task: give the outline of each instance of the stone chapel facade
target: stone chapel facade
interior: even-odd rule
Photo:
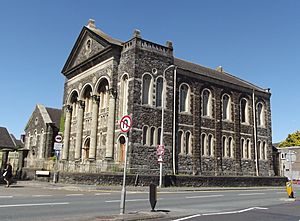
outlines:
[[[64,90],[63,105],[64,119],[63,146],[60,164],[60,170],[71,172],[86,172],[117,171],[123,169],[126,135],[120,131],[119,122],[122,116],[131,115],[133,124],[128,134],[128,167],[131,172],[156,174],[160,171],[155,149],[162,142],[165,147],[164,160],[164,174],[228,175],[267,176],[273,175],[271,124],[270,92],[223,71],[221,67],[215,70],[182,60],[174,57],[172,42],[167,42],[166,47],[143,39],[139,31],[135,31],[131,39],[124,42],[114,39],[96,28],[94,21],[90,20],[87,26],[83,27],[61,73],[66,77]],[[162,109],[164,113],[162,128]]]

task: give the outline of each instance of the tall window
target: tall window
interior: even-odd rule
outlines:
[[[150,105],[151,103],[151,99],[152,101],[151,97],[152,93],[151,92],[152,87],[151,86],[152,78],[149,74],[145,74],[143,77],[142,94],[142,104],[148,104]]]
[[[262,145],[261,141],[258,141],[257,146],[257,155],[258,153],[257,159],[261,159],[262,153],[261,155],[262,146],[260,145]]]
[[[230,120],[231,115],[231,111],[230,98],[226,93],[224,96],[223,94],[222,101],[222,119],[225,120]]]
[[[209,156],[213,156],[214,154],[214,146],[213,139],[213,135],[210,134],[208,137],[208,154]]]
[[[262,147],[262,159],[265,159],[266,161],[267,157],[267,146],[265,141],[264,140]]]
[[[227,157],[227,140],[225,136],[223,136],[222,141],[222,155],[223,157]]]
[[[240,108],[241,118],[241,122],[244,123],[248,123],[248,104],[247,100],[243,98],[240,103]]]
[[[212,116],[211,111],[212,113],[211,108],[212,100],[211,102],[212,97],[211,99],[211,94],[209,90],[205,89],[204,91],[203,89],[202,96],[202,116],[206,116],[210,117]]]
[[[188,110],[189,100],[189,89],[187,85],[186,84],[182,84],[180,87],[180,112],[186,112],[190,111]]]
[[[149,141],[148,136],[148,126],[144,126],[143,129],[143,145],[148,145],[149,144],[148,139]]]
[[[202,134],[201,137],[201,150],[202,156],[206,156],[207,154],[207,147],[206,134]]]
[[[157,144],[161,144],[161,128],[158,128],[157,137]]]
[[[178,133],[178,148],[180,151],[180,153],[184,153],[183,146],[183,133],[184,132],[180,131]]]
[[[246,157],[245,150],[246,149],[245,146],[245,141],[242,137],[240,145],[241,151],[242,156],[240,157],[245,158]]]
[[[191,133],[190,132],[186,132],[186,141],[185,139],[186,147],[185,145],[186,151],[185,150],[186,154],[192,154],[191,141]]]
[[[122,78],[121,80],[120,91],[120,117],[121,117],[127,114],[127,108],[128,92],[128,77],[126,73]]]
[[[247,139],[246,144],[246,157],[247,159],[251,159],[251,144],[249,139]]]
[[[91,86],[87,86],[84,91],[83,97],[85,104],[84,109],[85,113],[87,113],[91,112],[92,102],[92,90]]]
[[[109,98],[108,100],[109,92],[108,94],[109,85],[107,79],[103,79],[103,81],[102,79],[97,90],[98,93],[100,98],[99,109],[100,107],[100,112],[101,112],[105,111],[108,106],[108,102]]]
[[[164,78],[161,77],[157,78],[156,83],[156,107],[161,107],[162,105],[162,100],[163,84],[163,79]]]
[[[229,137],[228,142],[228,149],[229,153],[228,151],[228,156],[232,158],[234,157],[233,142],[233,141],[232,137]]]
[[[155,127],[151,127],[150,134],[150,146],[153,146],[155,143]]]
[[[257,106],[257,122],[258,126],[262,126],[260,127],[264,126],[264,119],[265,121],[264,116],[264,107],[262,103],[258,103]]]

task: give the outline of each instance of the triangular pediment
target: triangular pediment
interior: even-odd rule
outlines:
[[[92,57],[105,49],[105,48],[110,46],[109,41],[108,43],[105,39],[101,39],[101,37],[96,35],[95,33],[88,29],[89,28],[84,27],[79,36],[63,69],[63,72],[67,71],[84,62],[88,60]]]

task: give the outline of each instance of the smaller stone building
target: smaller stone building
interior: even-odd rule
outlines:
[[[14,136],[13,136],[8,132],[7,128],[3,127],[0,127],[0,150],[2,153],[0,157],[1,157],[1,170],[3,170],[5,166],[8,161],[9,152],[13,152],[16,151],[17,147]]]
[[[284,176],[288,178],[290,180],[300,180],[300,146],[293,146],[291,147],[287,147],[277,148],[279,153],[279,166],[280,176]]]
[[[46,107],[40,104],[37,104],[35,109],[32,114],[25,128],[25,136],[24,159],[24,166],[27,167],[42,169],[51,169],[53,165],[51,157],[55,156],[54,155],[53,146],[55,136],[58,134],[61,115],[61,110],[53,108]]]

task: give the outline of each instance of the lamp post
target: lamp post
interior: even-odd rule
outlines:
[[[162,108],[161,125],[161,130],[160,141],[160,145],[162,146],[164,145],[163,141],[164,125],[164,101],[165,97],[164,99],[165,89],[165,75],[166,71],[176,66],[174,65],[169,65],[163,72],[163,80],[162,97]],[[159,162],[160,166],[160,170],[159,185],[160,189],[162,186],[162,178],[163,162]],[[174,112],[173,114],[175,114]]]

